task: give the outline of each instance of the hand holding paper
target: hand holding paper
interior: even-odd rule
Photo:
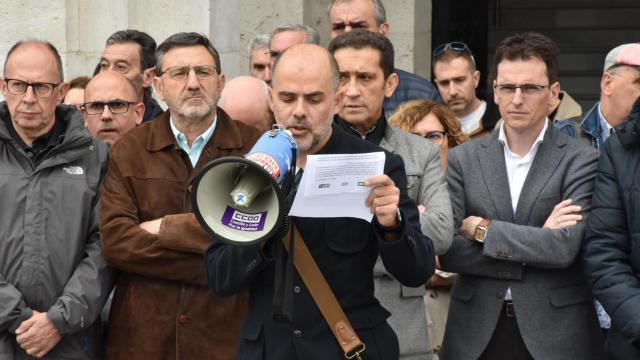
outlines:
[[[299,187],[290,212],[291,216],[310,217],[353,217],[371,221],[373,214],[366,202],[371,190],[367,183],[369,179],[383,174],[385,155],[383,151],[373,153],[326,155],[309,155]]]
[[[387,227],[393,227],[397,225],[397,214],[400,195],[400,192],[391,178],[386,175],[379,175],[371,178],[365,182],[366,186],[371,187],[371,191],[366,201],[366,205],[370,207],[371,212],[376,216],[380,225]]]

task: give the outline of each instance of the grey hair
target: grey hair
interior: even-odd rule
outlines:
[[[286,25],[280,26],[275,28],[270,35],[271,40],[276,34],[283,32],[290,31],[301,31],[305,33],[305,43],[319,45],[320,41],[319,35],[318,31],[314,28],[310,26],[302,24],[293,24],[291,25]]]
[[[386,22],[387,22],[386,11],[383,4],[381,0],[371,0],[374,8],[375,15],[375,19],[378,26]],[[332,7],[337,3],[348,3],[354,0],[332,0],[327,9],[327,14],[329,17]]]
[[[208,38],[205,35],[193,32],[181,32],[172,35],[157,47],[156,54],[156,73],[158,77],[162,72],[162,64],[164,56],[167,52],[173,48],[181,47],[194,46],[200,45],[206,48],[208,52],[212,55],[216,69],[218,74],[222,74],[219,54]]]
[[[55,46],[51,43],[45,40],[33,38],[19,41],[14,44],[9,50],[6,56],[3,71],[4,76],[6,79],[6,69],[8,61],[13,52],[23,45],[32,44],[36,44],[41,45],[45,47],[54,55],[56,62],[57,69],[59,73],[59,81],[63,83],[64,79],[62,61],[59,53]]]
[[[265,48],[268,48],[270,43],[271,38],[271,34],[267,33],[265,34],[260,34],[255,36],[250,42],[247,49],[249,57],[251,54],[255,49]]]

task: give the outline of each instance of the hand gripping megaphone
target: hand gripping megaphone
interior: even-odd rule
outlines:
[[[285,197],[293,178],[298,149],[296,142],[287,131],[277,128],[266,132],[261,136],[251,150],[243,157],[226,157],[214,160],[206,165],[194,180],[192,202],[196,217],[205,230],[221,241],[234,245],[248,245],[262,242],[272,237],[282,230],[285,215]]]

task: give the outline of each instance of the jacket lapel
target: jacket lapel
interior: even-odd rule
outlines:
[[[221,108],[217,108],[217,120],[214,132],[211,138],[204,148],[201,156],[196,166],[197,171],[213,159],[224,156],[229,156],[235,150],[243,148],[245,145],[240,129],[238,127]]]
[[[379,144],[380,147],[390,152],[395,153],[397,153],[393,150],[395,149],[397,144],[393,144],[395,143],[394,128],[389,124],[387,124],[387,127],[384,135],[382,139]]]
[[[509,222],[513,222],[513,212],[510,195],[508,178],[506,170],[503,145],[498,140],[498,131],[482,139],[479,150],[477,154],[484,181],[489,195],[500,220]],[[479,181],[482,179],[468,179],[468,181]]]
[[[550,123],[544,138],[530,168],[524,183],[517,205],[515,217],[515,223],[520,224],[527,224],[535,203],[542,193],[544,188],[563,158],[565,153],[559,149],[566,145],[565,139],[561,136],[555,136],[555,129],[554,125]]]

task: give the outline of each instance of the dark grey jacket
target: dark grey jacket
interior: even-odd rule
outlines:
[[[565,229],[546,229],[543,225],[556,204],[569,197],[582,208],[582,215],[588,217],[598,155],[597,151],[565,136],[550,123],[524,182],[514,215],[510,194],[503,145],[498,139],[498,132],[457,146],[449,152],[446,178],[448,183],[456,229],[468,215],[492,219],[483,245],[456,234],[450,249],[440,260],[443,270],[459,273],[452,290],[450,305],[440,360],[477,359],[487,346],[497,325],[507,289],[510,288],[519,330],[528,350],[534,359],[557,360],[598,360],[602,358],[603,342],[590,292],[583,274],[579,254],[584,232],[584,221]]]
[[[609,359],[640,359],[640,180],[640,98],[629,116],[629,121],[616,127],[616,131],[606,142],[599,160],[591,213],[587,221],[586,239],[583,246],[584,254],[584,269],[591,284],[594,295],[602,304],[612,319],[612,326],[607,343],[607,354]]]
[[[55,119],[66,123],[64,139],[46,154],[36,167],[23,149],[11,136],[7,126],[10,116],[4,101],[0,106],[0,203],[3,208],[0,212],[0,360],[30,359],[15,342],[15,331],[21,322],[29,318],[34,310],[45,312],[63,336],[61,340],[47,355],[45,359],[96,359],[101,357],[102,341],[100,322],[96,320],[112,287],[113,275],[103,259],[99,240],[98,217],[100,187],[106,167],[107,149],[105,144],[92,138],[84,127],[80,113],[72,107],[60,106],[56,109]]]

